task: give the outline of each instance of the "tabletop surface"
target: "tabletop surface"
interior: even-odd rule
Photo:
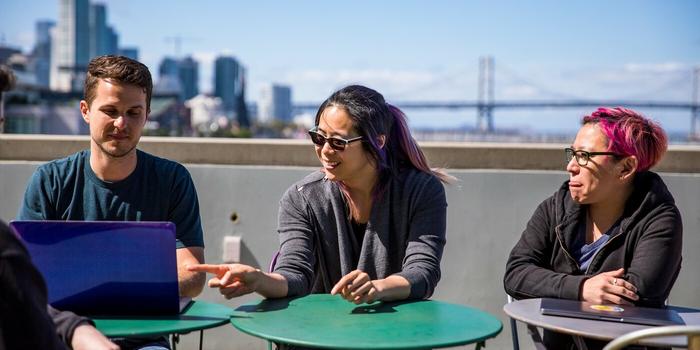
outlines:
[[[337,295],[323,294],[313,294],[301,298],[268,300],[242,306],[238,308],[231,319],[232,324],[241,331],[265,339],[297,346],[327,347],[339,349],[416,349],[442,347],[473,343],[496,336],[502,330],[502,324],[496,317],[479,310],[460,305],[428,300],[380,303],[356,305],[346,301]]]
[[[638,330],[649,328],[650,326],[632,324],[617,322],[544,315],[540,311],[540,298],[535,299],[525,299],[506,304],[503,309],[507,315],[515,319],[529,324],[563,333],[582,336],[596,339],[611,340],[627,333]],[[664,346],[687,347],[687,338],[682,336],[674,337],[661,337],[644,340],[639,344],[651,346]],[[696,309],[670,306],[671,309],[675,309],[687,325],[700,325],[700,309]]]
[[[104,334],[109,337],[164,335],[178,333],[182,333],[216,327],[228,323],[233,311],[230,307],[223,305],[201,301],[193,301],[184,312],[178,315],[168,316],[145,316],[141,317],[135,316],[111,317],[93,317],[97,328]]]

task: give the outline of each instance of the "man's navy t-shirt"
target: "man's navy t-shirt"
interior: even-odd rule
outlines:
[[[18,216],[19,220],[103,220],[126,221],[170,221],[176,224],[177,247],[204,247],[197,194],[189,172],[181,164],[137,150],[137,164],[135,170],[126,178],[117,182],[108,182],[100,180],[90,168],[90,150],[85,150],[65,158],[52,161],[40,166],[34,173],[28,185]]]

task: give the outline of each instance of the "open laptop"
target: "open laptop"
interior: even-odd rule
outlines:
[[[24,242],[34,263],[42,274],[47,284],[49,303],[59,310],[68,310],[86,316],[115,315],[171,315],[180,313],[189,303],[190,299],[180,300],[178,286],[176,255],[175,226],[172,222],[64,221],[17,221],[12,221],[10,225]]]
[[[608,304],[602,305],[572,300],[543,298],[540,306],[542,315],[560,316],[637,324],[657,326],[674,325],[680,325],[685,324],[676,311],[663,308],[651,308]]]

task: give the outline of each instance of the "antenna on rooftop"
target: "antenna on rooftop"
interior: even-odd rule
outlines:
[[[164,38],[165,42],[174,44],[173,45],[174,53],[175,57],[180,57],[182,51],[182,47],[183,41],[189,41],[196,40],[196,38],[191,37],[187,37],[180,35],[175,35],[173,36],[168,36]]]
[[[175,57],[179,57],[180,56],[181,46],[183,38],[181,36],[177,35],[178,36],[170,36],[165,38],[165,41],[169,43],[173,43]]]

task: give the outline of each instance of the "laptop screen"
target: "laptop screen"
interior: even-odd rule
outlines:
[[[84,315],[132,315],[177,314],[179,310],[175,233],[175,224],[168,222],[62,221],[14,221],[9,224],[25,243],[33,261],[45,279],[48,290],[49,304],[60,310],[68,310]]]

